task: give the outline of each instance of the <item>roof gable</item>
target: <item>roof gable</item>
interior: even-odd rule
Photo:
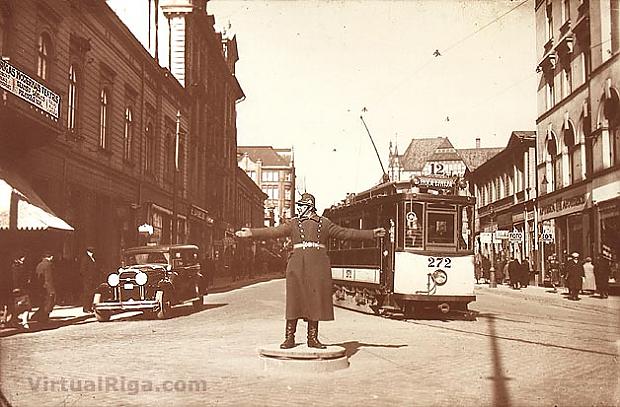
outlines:
[[[261,160],[263,166],[283,166],[287,167],[292,165],[292,159],[291,155],[279,154],[277,150],[270,146],[238,146],[237,151],[238,155],[242,156],[246,154],[254,162]]]

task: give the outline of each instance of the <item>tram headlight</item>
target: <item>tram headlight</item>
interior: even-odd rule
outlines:
[[[432,275],[434,280],[436,284],[440,286],[444,285],[447,281],[448,276],[446,272],[440,269],[439,269],[435,271],[434,271]]]
[[[113,273],[108,276],[107,281],[110,287],[116,287],[119,283],[119,275],[115,273]]]
[[[148,279],[147,274],[143,272],[138,272],[135,276],[136,283],[141,286],[145,285]]]

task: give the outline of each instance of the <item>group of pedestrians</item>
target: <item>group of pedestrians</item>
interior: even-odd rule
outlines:
[[[50,314],[56,304],[60,301],[64,302],[66,295],[61,288],[67,283],[63,280],[66,274],[62,267],[68,267],[69,262],[58,259],[52,251],[43,251],[40,256],[36,256],[34,262],[28,259],[26,254],[20,253],[7,261],[3,261],[0,267],[0,325],[18,327],[29,329],[31,320],[44,323],[49,321]],[[93,292],[101,279],[100,272],[92,247],[88,247],[77,262],[79,266],[79,275],[69,277],[81,280],[80,295],[72,298],[74,302],[80,302],[83,307],[84,312],[92,312],[92,304]]]
[[[522,261],[517,257],[505,257],[501,255],[497,258],[497,262],[493,265],[495,281],[498,284],[506,284],[512,286],[513,289],[519,289],[527,287],[529,284],[532,268],[528,258],[526,258]],[[488,283],[491,281],[491,262],[487,256],[481,255],[475,266],[475,274],[477,284],[482,280]]]
[[[579,253],[573,252],[567,259],[565,263],[560,263],[555,255],[551,255],[548,260],[547,266],[550,283],[557,293],[557,287],[563,283],[568,289],[568,299],[574,301],[579,300],[579,294],[592,295],[598,294],[600,298],[608,298],[609,292],[609,280],[611,269],[610,261],[601,254],[593,261],[592,257],[587,257],[581,263]],[[514,256],[507,258],[500,254],[494,265],[495,279],[496,284],[509,284],[515,290],[527,287],[534,271],[527,257],[522,260]],[[485,255],[480,255],[475,265],[475,274],[476,282],[490,282],[491,261]]]
[[[609,262],[603,255],[599,256],[594,263],[591,257],[587,257],[582,264],[579,259],[579,253],[575,252],[570,255],[565,266],[565,273],[567,286],[569,291],[568,300],[579,300],[579,294],[590,294],[594,295],[595,291],[599,293],[600,298],[608,298],[610,266]]]

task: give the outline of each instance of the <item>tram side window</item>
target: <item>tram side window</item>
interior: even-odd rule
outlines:
[[[454,244],[455,226],[454,213],[440,213],[430,212],[427,214],[428,218],[428,244]]]
[[[404,247],[412,249],[423,249],[423,203],[406,202],[405,205],[404,227],[405,233],[405,238]]]

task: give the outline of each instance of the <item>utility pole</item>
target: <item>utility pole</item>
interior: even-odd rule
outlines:
[[[180,133],[180,127],[181,113],[178,109],[176,117],[175,147],[174,154],[174,161],[173,184],[172,211],[172,232],[171,243],[177,243],[178,231],[177,208],[177,187],[179,167],[179,155]]]

